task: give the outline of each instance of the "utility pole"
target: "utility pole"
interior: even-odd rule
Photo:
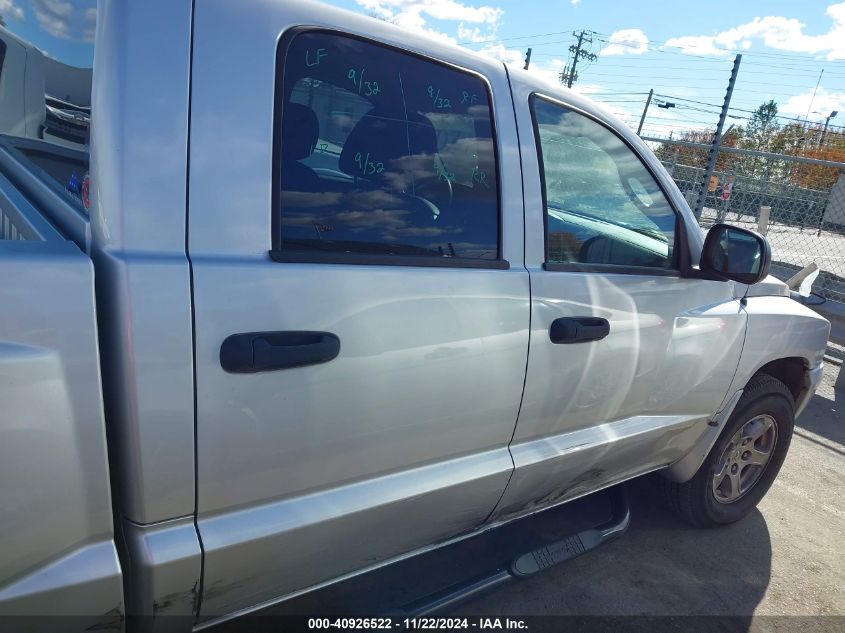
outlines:
[[[825,123],[818,147],[821,148],[823,147],[824,141],[829,125],[830,119],[836,117],[839,111],[834,110],[828,116]]]
[[[588,61],[595,61],[598,57],[584,48],[584,44],[592,44],[593,41],[590,35],[592,32],[583,30],[579,33],[573,32],[573,36],[577,37],[578,41],[576,45],[570,45],[569,50],[572,55],[572,62],[571,67],[566,67],[559,77],[561,83],[566,83],[567,87],[571,88],[574,81],[577,81],[578,76],[576,70],[577,64],[579,60],[584,59]]]
[[[645,104],[643,112],[637,129],[637,135],[641,134],[643,126],[647,113],[650,104],[654,93],[653,89],[650,89],[647,100]]]
[[[728,114],[730,103],[742,57],[742,54],[737,54],[735,58],[722,108],[716,130],[714,138],[709,154],[707,166],[704,173],[694,211],[695,218],[700,221],[708,189],[708,184],[715,168],[717,158],[723,135],[722,132]]]
[[[532,49],[530,46],[527,50],[525,57],[524,70],[528,70],[531,57]]]

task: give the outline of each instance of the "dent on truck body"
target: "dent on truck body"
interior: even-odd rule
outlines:
[[[815,312],[785,296],[747,296],[744,307],[748,315],[747,331],[739,364],[724,403],[714,417],[715,423],[698,440],[684,457],[669,467],[665,475],[676,481],[682,482],[691,479],[709,451],[742,395],[742,391],[754,375],[761,372],[767,373],[780,380],[787,386],[795,399],[796,416],[800,414],[814,392],[821,378],[823,358],[831,324]]]

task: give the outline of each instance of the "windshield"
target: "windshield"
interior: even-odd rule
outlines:
[[[88,150],[91,113],[91,96],[94,37],[97,13],[96,0],[1,0],[0,5],[0,144],[19,152],[72,195],[80,199],[88,166]]]

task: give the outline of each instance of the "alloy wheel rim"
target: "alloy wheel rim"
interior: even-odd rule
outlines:
[[[777,425],[772,415],[762,414],[747,421],[733,436],[726,446],[715,466],[712,481],[713,494],[718,503],[727,504],[734,503],[750,491],[761,477],[772,457],[777,440]]]

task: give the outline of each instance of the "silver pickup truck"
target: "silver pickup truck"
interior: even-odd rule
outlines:
[[[303,1],[99,0],[90,108],[44,93],[56,121],[76,121],[71,143],[50,143],[43,123],[0,136],[0,615],[76,615],[79,627],[124,628],[134,614],[189,629],[209,626],[658,470],[669,502],[686,520],[702,528],[738,521],[758,503],[776,477],[788,449],[794,422],[820,381],[829,323],[791,298],[785,285],[768,275],[770,252],[765,238],[740,228],[717,224],[704,237],[678,188],[646,145],[625,125],[590,100],[525,72],[374,19]],[[624,529],[626,516],[596,536],[597,544]],[[517,575],[543,565],[522,561],[510,570]]]

